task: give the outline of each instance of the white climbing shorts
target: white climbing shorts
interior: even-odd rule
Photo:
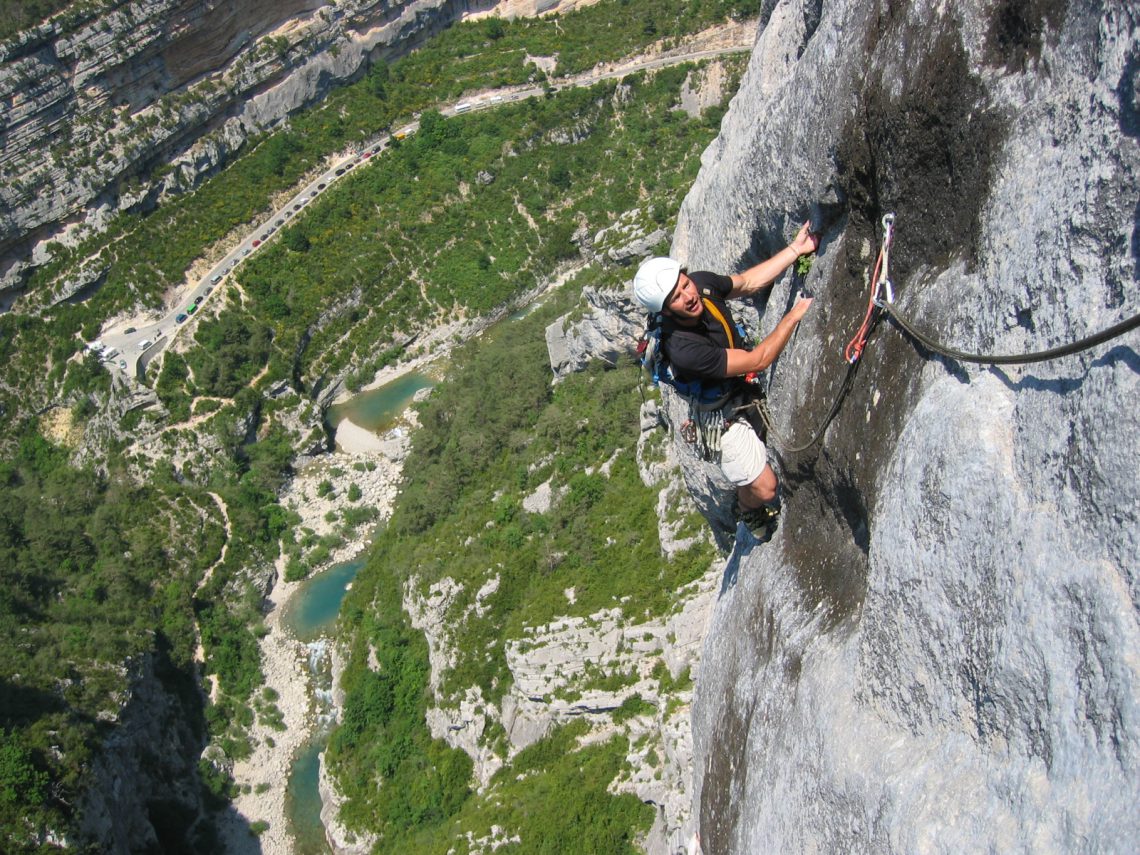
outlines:
[[[749,486],[760,475],[767,463],[766,448],[749,423],[742,421],[732,421],[721,437],[721,466],[723,474],[734,486]]]

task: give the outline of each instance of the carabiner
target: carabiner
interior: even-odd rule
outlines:
[[[887,305],[892,305],[894,301],[893,288],[891,281],[886,278],[881,278],[877,284],[873,300],[874,304],[880,308],[886,308]],[[885,303],[880,296],[885,291]]]
[[[885,252],[889,249],[893,238],[893,228],[895,221],[895,213],[889,213],[884,215],[881,222],[884,232],[882,244]]]

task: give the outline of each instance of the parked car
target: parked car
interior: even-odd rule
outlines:
[[[341,167],[337,169],[336,168],[335,173],[338,177],[339,176],[343,175],[346,171],[346,167]]]
[[[185,313],[179,313],[176,317],[176,323],[180,324],[186,321],[189,316]]]
[[[318,190],[322,190],[326,188],[327,184],[323,182],[319,184],[317,188]]]
[[[132,326],[133,327],[128,327],[123,333],[128,335],[136,332],[137,330],[136,328]]]
[[[250,254],[251,250],[248,246],[247,249],[246,247],[242,252],[242,257],[247,256]]]
[[[212,277],[211,282],[215,284],[219,282],[221,278],[222,278],[220,274]]]
[[[255,239],[254,241],[253,239],[251,246],[254,248],[258,247],[263,242],[259,239]]]
[[[204,296],[200,295],[194,299],[193,303],[195,306],[199,305],[202,301]]]
[[[186,314],[193,314],[199,306],[195,303],[185,308]]]
[[[126,360],[120,359],[118,363],[120,369],[125,369],[127,366]]]

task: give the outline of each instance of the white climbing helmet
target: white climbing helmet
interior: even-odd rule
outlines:
[[[654,257],[643,261],[634,278],[634,298],[652,313],[661,311],[668,297],[678,282],[681,266],[679,262],[669,257]]]

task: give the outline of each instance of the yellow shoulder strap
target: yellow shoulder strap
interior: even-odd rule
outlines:
[[[719,322],[725,330],[730,349],[738,346],[737,345],[731,328],[723,314],[709,298],[702,298],[702,301],[706,308]]]

